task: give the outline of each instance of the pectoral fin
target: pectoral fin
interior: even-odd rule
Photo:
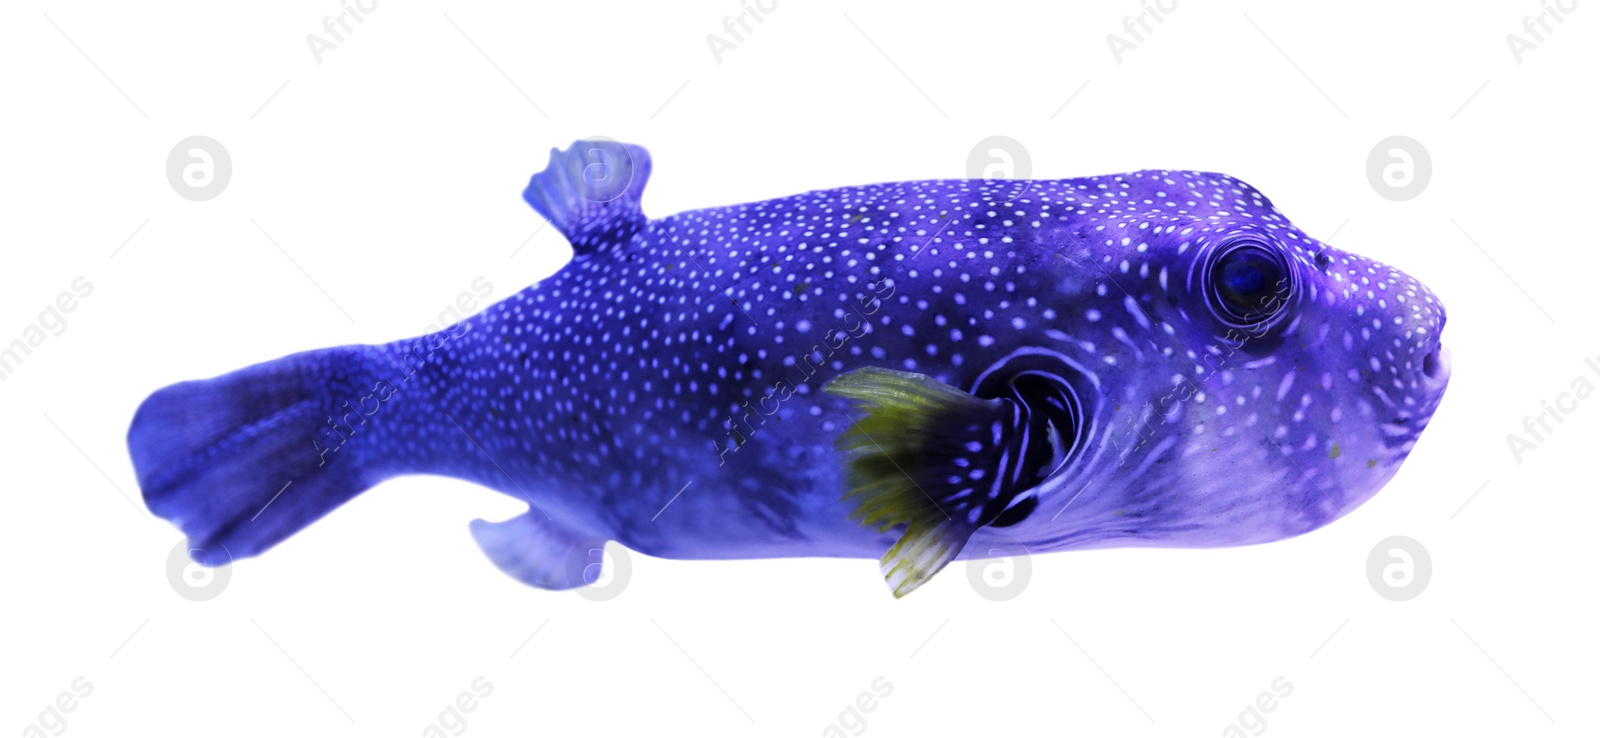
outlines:
[[[851,518],[882,531],[905,525],[903,534],[881,559],[881,570],[894,595],[901,598],[927,581],[957,556],[974,532],[1000,514],[1015,496],[1008,480],[1021,457],[1013,445],[1021,407],[1007,399],[981,399],[923,375],[869,367],[833,379],[823,389],[857,401],[857,408],[865,412],[835,443],[849,467],[850,487],[843,499],[857,503]]]
[[[956,558],[977,527],[963,525],[952,520],[942,520],[929,523],[913,523],[880,560],[880,569],[894,596],[899,599],[919,587]]]

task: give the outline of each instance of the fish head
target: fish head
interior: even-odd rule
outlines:
[[[1309,500],[1327,496],[1339,514],[1371,497],[1398,469],[1435,413],[1450,378],[1449,354],[1440,340],[1447,316],[1440,300],[1419,280],[1382,262],[1331,247],[1297,229],[1272,211],[1261,210],[1254,219],[1226,218],[1192,224],[1187,253],[1178,255],[1182,240],[1168,252],[1184,269],[1177,318],[1185,323],[1176,336],[1185,346],[1184,359],[1198,359],[1189,369],[1200,391],[1211,391],[1206,424],[1233,431],[1229,445],[1259,448],[1263,439],[1282,456],[1281,479]]]
[[[1077,382],[1084,416],[1077,455],[1042,487],[1039,507],[1055,517],[1015,533],[1050,548],[1107,545],[1236,545],[1296,536],[1344,515],[1372,496],[1393,476],[1438,408],[1450,377],[1450,357],[1440,340],[1447,316],[1440,300],[1422,282],[1382,262],[1331,247],[1296,228],[1257,189],[1226,175],[1198,172],[1142,172],[1118,176],[1119,188],[1101,198],[1099,224],[1074,227],[1052,246],[1049,289],[1056,297],[1060,319],[1046,331],[1054,348],[1089,380]]]

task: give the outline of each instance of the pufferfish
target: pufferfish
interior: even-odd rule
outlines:
[[[193,558],[210,566],[261,553],[383,479],[412,473],[459,477],[528,502],[528,512],[501,522],[473,521],[470,532],[494,564],[519,581],[547,589],[579,588],[605,575],[590,555],[609,542],[669,559],[873,558],[896,598],[915,590],[952,561],[1006,551],[1044,552],[1114,546],[1213,547],[1260,543],[1303,534],[1341,517],[1374,495],[1397,471],[1439,406],[1450,374],[1443,305],[1423,283],[1388,265],[1333,248],[1296,228],[1257,188],[1220,173],[1154,170],[1071,179],[909,181],[832,189],[651,219],[640,206],[652,162],[643,147],[593,139],[556,151],[523,198],[573,245],[574,258],[557,273],[461,322],[415,339],[312,350],[154,392],[138,409],[127,437],[147,507],[186,533]]]

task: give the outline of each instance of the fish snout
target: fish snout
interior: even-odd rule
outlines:
[[[1451,369],[1451,355],[1448,349],[1440,342],[1434,348],[1422,361],[1422,370],[1424,382],[1433,390],[1442,390],[1449,380]]]
[[[1427,308],[1416,315],[1425,321],[1431,340],[1418,347],[1417,352],[1426,347],[1427,352],[1420,357],[1418,381],[1434,400],[1441,394],[1449,380],[1451,369],[1451,356],[1443,341],[1443,333],[1448,321],[1448,316],[1442,301],[1424,285],[1414,282],[1421,292]]]
[[[1442,392],[1449,379],[1451,371],[1451,356],[1449,350],[1443,345],[1443,332],[1449,318],[1442,303],[1434,297],[1433,302],[1437,323],[1434,333],[1434,344],[1431,351],[1423,357],[1421,364],[1422,378],[1423,382],[1428,388],[1436,393]]]

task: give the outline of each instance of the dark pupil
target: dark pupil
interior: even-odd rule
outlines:
[[[1247,250],[1241,250],[1225,256],[1219,266],[1218,275],[1215,281],[1218,293],[1232,307],[1243,313],[1262,317],[1275,311],[1274,288],[1281,278],[1281,270],[1276,260],[1265,254]]]

